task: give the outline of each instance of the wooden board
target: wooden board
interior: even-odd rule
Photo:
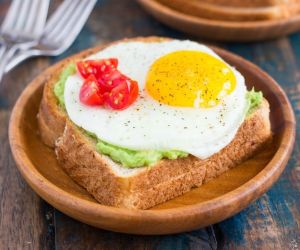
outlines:
[[[57,163],[54,152],[43,144],[39,139],[36,117],[44,82],[49,77],[60,67],[60,62],[44,72],[27,87],[18,100],[12,112],[9,131],[12,151],[21,173],[30,186],[43,198],[55,207],[67,214],[79,220],[94,226],[114,231],[138,234],[161,234],[176,233],[191,230],[218,222],[238,212],[266,191],[277,179],[284,168],[293,148],[295,132],[295,124],[293,112],[284,93],[274,80],[254,65],[239,57],[218,48],[213,48],[215,52],[236,68],[244,75],[249,89],[254,88],[263,91],[265,98],[269,101],[271,112],[270,116],[274,137],[271,144],[252,158],[239,166],[204,185],[174,199],[148,210],[133,210],[122,208],[116,208],[98,204],[87,192],[73,182],[63,171]]]
[[[300,170],[300,54],[300,33],[284,38],[264,43],[230,44],[222,43],[217,44],[238,54],[257,64],[275,78],[288,95],[297,118],[296,143],[293,153],[285,170],[274,186],[264,195],[241,212],[223,222],[201,229],[181,234],[158,236],[137,236],[112,232],[98,229],[79,222],[61,213],[38,197],[26,183],[17,170],[16,166],[9,149],[7,128],[11,109],[21,92],[34,77],[54,62],[100,42],[105,42],[127,37],[131,37],[139,35],[158,35],[169,36],[184,39],[197,39],[167,27],[145,13],[135,1],[129,0],[103,0],[98,3],[87,24],[74,44],[67,52],[55,58],[43,57],[28,60],[5,77],[0,88],[0,136],[1,140],[0,149],[1,196],[0,225],[0,249],[25,249],[160,249],[271,249],[298,249],[300,245]],[[0,1],[0,17],[4,17],[10,0]],[[23,201],[32,201],[32,196],[36,201],[26,205]],[[56,5],[61,0],[52,0]],[[20,193],[23,199],[17,198]],[[34,221],[28,222],[31,217]]]
[[[248,21],[243,22],[239,21],[226,21],[222,20],[208,19],[186,14],[177,10],[173,9],[154,0],[137,0],[144,8],[149,13],[163,23],[186,33],[198,36],[205,39],[236,42],[243,41],[243,42],[256,41],[270,39],[287,35],[300,29],[300,14],[293,15],[289,18],[278,19],[270,20]]]

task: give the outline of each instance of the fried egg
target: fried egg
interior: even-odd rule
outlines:
[[[199,158],[204,159],[219,151],[231,142],[245,118],[245,113],[247,107],[245,79],[235,68],[227,63],[208,47],[195,42],[189,41],[170,40],[170,41],[153,42],[131,41],[114,44],[93,55],[88,59],[102,59],[116,57],[119,62],[118,69],[125,75],[138,82],[139,86],[139,95],[136,101],[125,110],[119,111],[103,107],[93,107],[82,104],[79,100],[79,93],[83,80],[78,74],[70,76],[66,83],[64,92],[66,109],[69,117],[75,124],[92,133],[105,142],[129,149],[138,150],[178,150],[186,152]]]

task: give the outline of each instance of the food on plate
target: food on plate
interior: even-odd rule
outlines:
[[[269,105],[260,92],[246,89],[245,80],[241,73],[222,59],[210,48],[195,42],[152,37],[122,40],[99,49],[93,49],[65,60],[61,67],[61,71],[54,74],[46,83],[38,117],[40,132],[43,142],[54,148],[63,169],[79,184],[85,188],[100,204],[131,208],[146,209],[180,195],[216,177],[250,157],[272,137],[269,118]]]

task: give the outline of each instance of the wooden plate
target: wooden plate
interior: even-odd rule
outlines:
[[[181,232],[191,230],[224,220],[240,211],[265,192],[276,181],[283,170],[291,153],[295,138],[295,118],[290,104],[285,94],[278,84],[269,76],[253,64],[231,53],[217,48],[213,48],[216,52],[232,65],[236,67],[245,76],[249,89],[254,86],[258,90],[262,90],[271,105],[271,120],[274,139],[272,143],[253,158],[206,184],[184,195],[148,210],[133,210],[106,206],[99,204],[83,189],[70,179],[57,163],[53,150],[45,146],[39,139],[36,116],[41,99],[44,81],[50,76],[51,72],[57,69],[61,65],[59,63],[51,67],[34,80],[24,91],[17,101],[12,113],[9,129],[9,138],[13,154],[20,172],[28,183],[40,196],[59,210],[72,217],[88,224],[104,229],[121,232],[139,234],[164,234]]]
[[[166,6],[154,0],[137,0],[144,8],[148,12],[160,21],[172,27],[181,31],[202,37],[201,38],[225,41],[232,41],[236,42],[241,41],[256,41],[275,38],[292,33],[300,29],[300,14],[294,15],[289,18],[272,20],[250,21],[243,22],[241,21],[227,21],[208,19],[198,17],[186,14],[183,13]]]

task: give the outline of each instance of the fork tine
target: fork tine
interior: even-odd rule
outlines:
[[[64,1],[56,10],[51,16],[47,22],[46,25],[44,32],[45,34],[49,34],[57,25],[61,20],[63,16],[64,16],[66,12],[72,5],[73,0],[64,0]]]
[[[65,12],[58,23],[57,24],[47,35],[47,39],[52,40],[60,33],[61,33],[66,23],[68,23],[69,19],[72,18],[72,17],[78,8],[78,7],[82,5],[82,0],[73,0],[71,5],[69,7]]]
[[[24,33],[26,33],[31,30],[31,26],[32,27],[35,20],[36,15],[38,11],[37,12],[39,5],[38,7],[38,2],[36,0],[32,0],[32,2],[28,11],[28,13],[31,13],[28,16],[27,20],[24,26]]]
[[[78,6],[77,11],[73,13],[73,15],[68,21],[65,25],[63,29],[55,38],[56,43],[63,43],[67,44],[72,43],[79,33],[86,22],[95,4],[96,4],[97,0],[82,0],[82,2],[81,6]]]
[[[61,22],[57,27],[52,33],[49,37],[49,39],[54,40],[58,40],[58,36],[59,38],[67,28],[72,21],[80,16],[81,11],[82,11],[86,4],[84,4],[86,3],[82,0],[77,4],[75,4],[73,9],[71,13],[70,11],[67,19],[66,17],[63,21],[62,19]]]
[[[6,16],[2,24],[1,28],[2,32],[6,32],[11,30],[13,28],[15,20],[16,20],[20,9],[22,4],[22,0],[14,0],[10,6],[10,7]]]
[[[38,36],[42,35],[43,31],[44,30],[47,18],[47,16],[49,8],[50,0],[45,0],[41,3],[39,15],[39,19],[40,21],[36,23],[35,30],[35,31],[38,35]]]
[[[31,35],[31,37],[38,38],[42,34],[45,24],[47,16],[49,5],[49,0],[33,0],[34,4],[33,2],[31,9],[31,12],[29,16],[30,20],[28,20],[25,29],[24,29],[26,33]]]
[[[47,22],[47,33],[44,32],[38,44],[31,49],[25,48],[24,49],[23,53],[21,52],[8,65],[6,65],[5,71],[7,72],[21,62],[26,59],[33,56],[42,55],[52,55],[50,56],[58,55],[66,50],[71,44],[73,42],[84,25],[88,17],[97,1],[97,0],[69,0],[65,0],[62,5],[58,8],[52,16],[51,20]],[[65,10],[70,11],[70,8],[65,8],[68,7],[73,6],[75,1],[76,1],[77,8],[73,9],[77,11],[70,16],[69,21],[68,18],[63,23],[60,19],[63,14],[66,16]],[[53,34],[53,28],[58,26],[61,28],[56,30],[60,35],[60,36],[55,39],[61,43],[55,45],[55,41],[48,40],[49,34],[54,35],[58,33],[54,32]],[[71,33],[61,35],[64,31]],[[40,49],[39,45],[43,45],[44,49]],[[67,28],[62,30],[66,24]],[[81,1],[82,4],[78,4],[78,1]],[[63,4],[63,10],[61,8]],[[64,39],[63,41],[59,39]],[[57,25],[61,23],[61,25]],[[77,7],[80,6],[80,8]],[[23,48],[20,49],[23,50]]]
[[[23,0],[22,3],[22,5],[17,17],[16,22],[12,30],[18,33],[23,33],[24,27],[27,21],[28,15],[29,17],[29,12],[31,4],[32,4],[32,0]]]

